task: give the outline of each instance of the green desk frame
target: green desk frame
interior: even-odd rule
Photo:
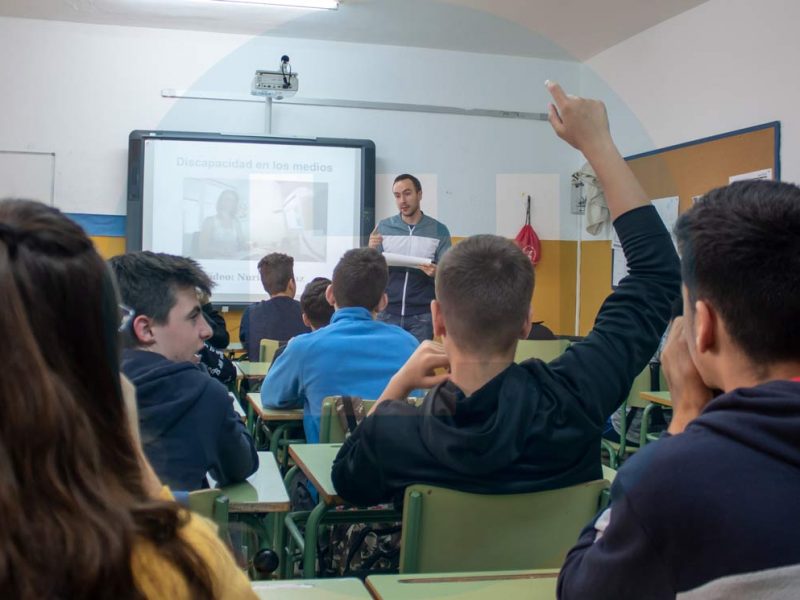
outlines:
[[[295,545],[302,555],[304,579],[310,579],[316,576],[317,544],[320,526],[324,524],[375,522],[384,521],[400,521],[403,515],[393,508],[383,509],[378,508],[370,509],[334,510],[336,507],[345,505],[344,501],[338,496],[331,480],[331,467],[341,444],[303,444],[289,446],[289,452],[296,465],[287,474],[285,481],[287,486],[298,469],[303,472],[318,492],[320,501],[312,511],[300,511],[287,514],[284,519],[285,529],[289,534],[288,543],[284,549],[282,577],[290,576],[288,570],[293,561]],[[298,523],[305,522],[305,535],[299,531]]]

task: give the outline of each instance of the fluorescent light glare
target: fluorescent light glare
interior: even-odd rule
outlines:
[[[322,9],[334,10],[338,9],[339,4],[339,0],[212,0],[219,2],[239,3],[248,4],[297,8]]]

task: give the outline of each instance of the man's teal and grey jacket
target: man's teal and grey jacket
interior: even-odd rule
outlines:
[[[376,230],[383,238],[379,251],[429,259],[438,264],[442,256],[451,246],[450,234],[446,226],[431,217],[423,214],[422,219],[415,225],[410,225],[404,222],[400,213],[379,222]],[[430,303],[435,297],[434,279],[417,268],[390,267],[387,291],[389,303],[385,312],[400,316],[411,316],[425,313],[430,310]]]

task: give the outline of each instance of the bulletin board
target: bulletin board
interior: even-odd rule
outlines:
[[[627,157],[626,159],[650,200],[678,197],[680,214],[692,207],[693,199],[717,187],[728,185],[733,177],[759,174],[780,181],[780,122],[776,121]],[[579,329],[582,336],[590,330],[601,304],[611,292],[612,272],[611,242],[589,241],[581,243],[581,288]]]
[[[650,199],[662,198],[675,196],[679,197],[679,214],[691,207],[693,197],[700,196],[717,187],[727,185],[732,177],[771,169],[771,179],[780,180],[780,123],[776,121],[711,137],[701,139],[625,158]]]

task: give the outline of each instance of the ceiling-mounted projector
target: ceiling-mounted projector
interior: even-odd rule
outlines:
[[[287,55],[283,55],[281,59],[279,70],[275,71],[257,70],[254,77],[251,88],[251,93],[255,95],[278,99],[290,97],[296,94],[299,88],[298,74],[293,72]]]

